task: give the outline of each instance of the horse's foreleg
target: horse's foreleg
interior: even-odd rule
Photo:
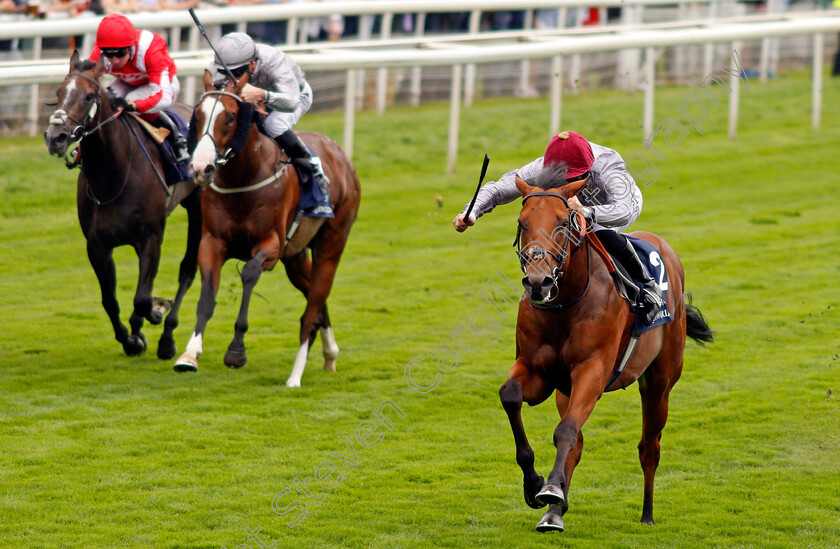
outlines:
[[[241,277],[243,288],[242,300],[239,313],[235,323],[235,333],[224,358],[224,364],[230,368],[242,368],[247,362],[247,355],[244,343],[244,336],[248,329],[248,311],[252,292],[263,271],[267,253],[263,250],[259,250],[244,266],[241,273]]]
[[[162,314],[153,307],[152,292],[154,280],[158,270],[160,257],[160,248],[163,234],[153,234],[147,236],[145,240],[135,245],[135,250],[139,258],[138,281],[134,299],[134,308],[129,322],[132,330],[132,334],[139,334],[144,318],[154,325],[159,324],[163,318]]]
[[[642,402],[643,424],[643,434],[638,446],[640,460],[644,476],[644,496],[641,523],[654,524],[653,513],[653,498],[655,473],[660,459],[660,445],[661,433],[667,421],[670,386],[667,380],[658,379],[652,367],[639,380],[639,386]]]
[[[173,335],[174,329],[179,325],[179,312],[184,296],[194,280],[197,267],[197,259],[202,227],[200,206],[201,196],[199,192],[194,192],[182,203],[187,210],[188,216],[188,231],[186,251],[179,268],[179,286],[170,311],[164,323],[164,330],[159,341],[157,354],[160,359],[168,360],[174,356],[177,350]]]
[[[509,420],[514,438],[516,450],[516,460],[523,473],[524,498],[527,505],[536,509],[546,506],[538,501],[534,498],[544,485],[544,478],[537,473],[534,467],[534,453],[527,439],[521,417],[521,409],[524,398],[523,389],[520,379],[527,382],[529,377],[515,376],[514,372],[517,367],[515,363],[510,377],[501,387],[499,391],[501,402]]]
[[[125,353],[130,356],[142,353],[145,349],[143,341],[129,335],[128,330],[119,318],[120,310],[116,294],[116,273],[111,248],[104,249],[91,241],[87,241],[87,252],[89,261],[97,277],[100,287],[102,304],[112,324],[116,340],[123,345]]]
[[[572,369],[572,386],[565,412],[562,419],[555,430],[553,439],[557,452],[554,465],[543,488],[536,497],[542,504],[558,504],[565,512],[568,507],[568,494],[570,475],[579,460],[583,442],[581,428],[591,413],[603,390],[603,368],[594,359],[591,363],[579,364]]]
[[[203,352],[203,335],[207,325],[214,312],[220,279],[220,274],[225,255],[225,246],[223,242],[208,236],[204,236],[199,247],[198,262],[201,278],[201,292],[197,306],[197,317],[195,329],[188,343],[184,353],[179,357],[174,366],[175,370],[180,372],[197,371],[197,360]]]

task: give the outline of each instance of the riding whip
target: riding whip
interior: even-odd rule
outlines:
[[[475,204],[478,194],[483,182],[489,163],[489,156],[485,154],[478,184],[474,195],[465,214],[464,219],[467,220]]]
[[[188,11],[195,23],[198,29],[223,67],[225,73],[231,80],[232,84],[236,85],[236,79],[231,71],[227,66],[222,58],[215,49],[203,26],[198,19],[193,8],[189,8]]]

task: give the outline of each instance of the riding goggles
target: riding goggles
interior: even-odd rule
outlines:
[[[109,58],[115,58],[115,57],[119,58],[123,57],[129,53],[130,47],[124,47],[122,48],[108,48],[102,49],[102,54]]]

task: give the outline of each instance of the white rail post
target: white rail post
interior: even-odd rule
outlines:
[[[182,99],[182,101],[190,104],[194,104],[197,96],[196,93],[196,76],[190,76],[185,79],[182,97],[187,99]],[[188,42],[188,47],[190,51],[195,51],[199,49],[200,35],[197,26],[192,26],[189,31]]]
[[[463,75],[463,65],[454,65],[452,71],[452,82],[450,98],[450,105],[449,128],[447,159],[447,174],[451,175],[455,173],[455,165],[457,161],[460,107]]]
[[[530,72],[531,67],[529,59],[524,59],[520,61],[520,68],[519,89],[520,93],[523,97],[527,97],[533,94],[530,84]],[[534,25],[534,10],[525,10],[525,17],[523,27],[523,29],[527,31],[533,29]]]
[[[470,107],[473,103],[475,94],[477,73],[476,64],[468,64],[466,67],[466,74],[464,78],[464,107]],[[468,31],[469,35],[476,35],[480,33],[481,10],[473,10],[470,14]]]
[[[731,89],[729,108],[729,122],[728,135],[729,139],[733,141],[736,139],[738,119],[739,102],[741,81],[743,74],[730,74],[729,85]],[[737,40],[731,43],[731,50],[735,52],[739,51],[741,44]]]
[[[646,81],[645,85],[644,98],[643,131],[643,139],[647,139],[653,131],[654,105],[655,75],[655,48],[648,46],[645,50],[645,75]]]
[[[716,44],[712,43],[708,43],[705,45],[704,58],[704,68],[703,75],[710,75],[714,69],[714,61]],[[717,18],[717,12],[719,0],[711,0],[708,5],[708,19],[713,20]]]
[[[410,104],[415,107],[419,106],[422,92],[422,67],[418,65],[419,66],[412,67],[412,72],[410,88]],[[415,37],[422,37],[424,33],[426,14],[424,13],[417,13],[415,16]]]
[[[345,109],[343,147],[346,156],[352,161],[354,142],[354,133],[356,98],[355,95],[357,90],[356,83],[356,78],[358,71],[354,69],[348,69],[346,74],[345,97],[344,111]]]
[[[286,35],[286,45],[292,45],[296,43],[296,39],[298,31],[299,23],[299,18],[294,17],[287,20]]]
[[[561,125],[562,104],[563,82],[563,56],[552,57],[550,84],[550,117],[549,136],[553,136],[559,133]]]
[[[815,34],[813,38],[813,48],[812,87],[812,114],[811,125],[814,130],[820,128],[821,110],[821,104],[823,80],[824,50],[824,34]]]
[[[376,107],[377,113],[381,115],[385,113],[387,98],[388,69],[384,67],[379,67],[377,71],[376,102]],[[393,13],[384,13],[381,20],[380,39],[386,41],[390,38],[393,19]]]
[[[32,84],[31,87],[27,118],[27,124],[29,128],[28,133],[29,137],[34,137],[38,132],[39,100],[39,84]],[[42,51],[42,38],[39,36],[34,38],[33,51],[33,61],[36,62],[41,59]]]

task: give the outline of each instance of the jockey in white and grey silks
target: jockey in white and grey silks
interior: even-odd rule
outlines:
[[[452,221],[457,231],[462,232],[479,218],[499,205],[509,203],[522,196],[515,183],[516,175],[532,186],[544,168],[563,161],[567,166],[567,180],[574,181],[588,177],[589,181],[581,191],[569,200],[570,209],[579,208],[606,249],[628,269],[630,275],[644,284],[641,315],[646,324],[650,324],[662,305],[661,290],[637,256],[634,248],[622,233],[640,216],[643,203],[641,192],[627,169],[623,158],[614,150],[588,141],[582,136],[574,132],[563,132],[550,141],[545,155],[522,167],[508,172],[496,181],[486,183],[479,192],[468,220],[464,217],[469,205]]]
[[[330,182],[324,171],[320,160],[300,139],[292,128],[311,107],[313,99],[313,92],[301,69],[286,53],[275,47],[264,44],[256,44],[247,34],[235,32],[223,36],[216,48],[218,56],[211,65],[218,70],[213,83],[220,83],[226,79],[222,60],[238,79],[247,69],[250,73],[248,82],[241,92],[242,100],[259,105],[264,104],[268,112],[263,122],[264,131],[278,143],[304,175],[302,184],[306,184],[312,175],[322,191],[323,196],[328,198]],[[329,198],[317,208],[330,208]]]

